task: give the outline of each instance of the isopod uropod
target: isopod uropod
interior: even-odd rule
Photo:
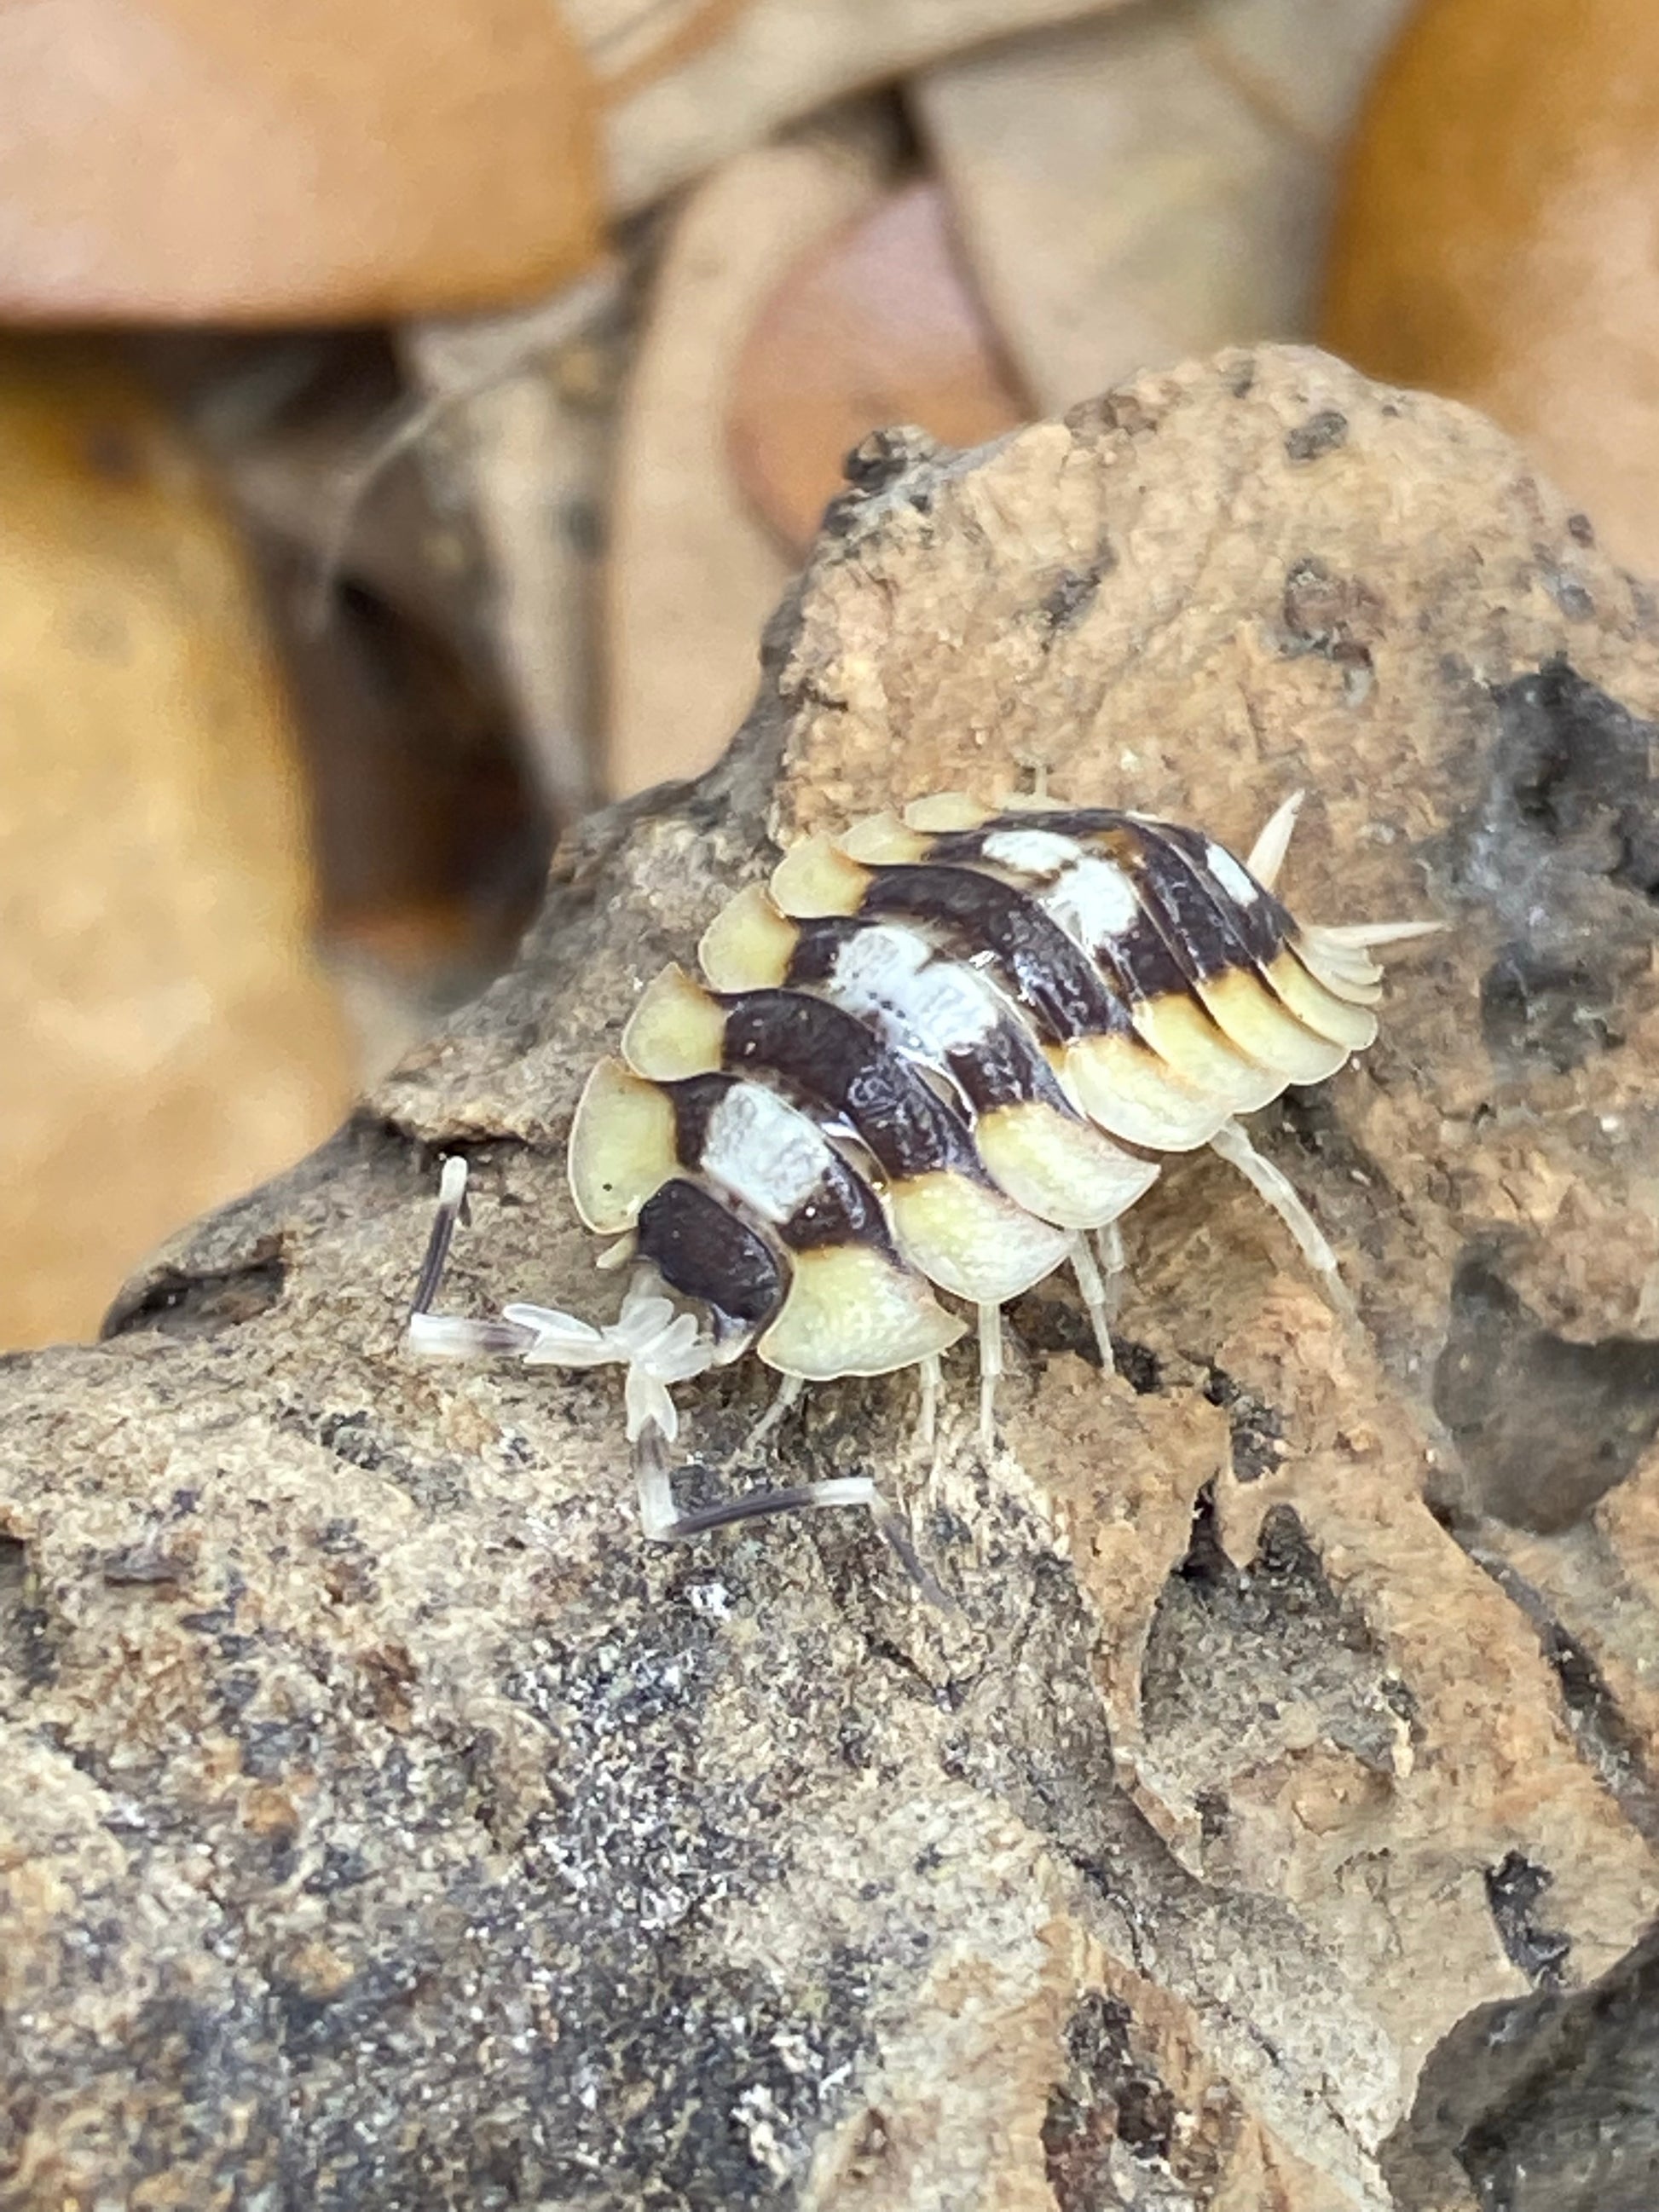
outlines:
[[[1301,797],[1276,810],[1244,862],[1204,834],[1138,813],[1025,799],[994,808],[946,793],[807,842],[718,913],[698,946],[702,981],[670,966],[642,994],[613,1056],[591,1073],[570,1130],[568,1175],[577,1212],[590,1231],[619,1238],[602,1263],[635,1266],[617,1321],[600,1326],[530,1304],[509,1304],[494,1322],[441,1317],[431,1310],[466,1184],[465,1162],[450,1158],[408,1328],[413,1349],[441,1357],[511,1354],[532,1365],[621,1364],[646,1534],[672,1540],[759,1512],[880,1501],[867,1475],[758,1491],[689,1515],[675,1508],[668,1450],[678,1431],[672,1386],[752,1352],[783,1378],[764,1431],[812,1381],[919,1370],[924,1436],[932,1436],[944,1353],[969,1325],[938,1292],[975,1310],[981,1360],[981,1434],[988,1447],[1002,1352],[1000,1308],[1065,1264],[1073,1268],[1109,1368],[1109,1276],[1122,1265],[1115,1224],[1158,1176],[1164,1157],[1208,1146],[1249,1179],[1337,1299],[1343,1296],[1332,1249],[1289,1182],[1252,1146],[1237,1117],[1335,1073],[1374,1039],[1381,978],[1372,951],[1437,927],[1422,921],[1326,927],[1297,923],[1272,894]]]

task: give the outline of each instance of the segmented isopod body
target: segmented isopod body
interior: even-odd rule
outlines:
[[[537,1364],[623,1364],[647,1534],[676,1538],[757,1511],[878,1500],[866,1477],[756,1492],[692,1516],[675,1510],[666,1453],[678,1427],[670,1386],[751,1351],[784,1379],[773,1419],[806,1382],[918,1368],[930,1434],[942,1355],[969,1326],[950,1299],[977,1316],[986,1443],[1001,1357],[1000,1308],[1065,1264],[1074,1268],[1108,1364],[1109,1294],[1091,1237],[1116,1262],[1115,1224],[1154,1182],[1166,1157],[1209,1145],[1249,1178],[1339,1297],[1334,1256],[1288,1182],[1252,1148],[1237,1119],[1297,1085],[1323,1081],[1373,1040],[1381,977],[1372,951],[1436,927],[1419,922],[1328,928],[1297,923],[1272,893],[1299,801],[1285,802],[1243,861],[1203,834],[1137,813],[1030,800],[991,807],[943,793],[805,843],[716,915],[698,947],[702,980],[671,966],[645,990],[612,1056],[591,1074],[572,1126],[568,1167],[577,1212],[637,1269],[617,1323],[601,1328],[537,1306],[508,1305],[501,1322],[456,1322],[429,1312],[465,1183],[465,1165],[452,1159],[410,1330],[417,1349],[450,1356],[506,1351]]]

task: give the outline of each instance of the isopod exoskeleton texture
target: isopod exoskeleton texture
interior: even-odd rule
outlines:
[[[994,808],[946,793],[804,843],[720,909],[697,948],[701,977],[672,965],[646,987],[611,1056],[590,1075],[569,1134],[568,1182],[579,1216],[634,1273],[616,1322],[602,1325],[522,1303],[493,1322],[450,1319],[430,1311],[465,1185],[465,1163],[450,1158],[409,1331],[414,1348],[437,1356],[510,1353],[532,1364],[621,1364],[647,1534],[675,1539],[750,1515],[807,1505],[879,1503],[864,1475],[750,1492],[691,1515],[675,1509],[668,1452],[678,1432],[672,1385],[751,1353],[782,1378],[767,1429],[809,1382],[917,1369],[925,1434],[933,1434],[943,1353],[974,1325],[980,1352],[981,1438],[992,1444],[1003,1305],[1064,1266],[1074,1270],[1106,1364],[1119,1219],[1150,1188],[1168,1157],[1208,1146],[1242,1172],[1273,1210],[1335,1299],[1344,1296],[1331,1248],[1286,1178],[1255,1150],[1238,1120],[1295,1085],[1326,1081],[1374,1039],[1382,978],[1374,952],[1437,927],[1430,921],[1318,927],[1297,921],[1273,893],[1299,801],[1279,807],[1244,861],[1200,832],[1133,812],[1030,801]]]

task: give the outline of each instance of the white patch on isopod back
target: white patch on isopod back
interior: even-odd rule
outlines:
[[[987,861],[1020,874],[1039,877],[1051,876],[1073,866],[1079,857],[1079,848],[1075,841],[1055,832],[1037,828],[994,831],[984,839],[981,849]]]
[[[1133,925],[1140,912],[1139,897],[1133,880],[1118,864],[1103,857],[1079,855],[1051,887],[1037,895],[1039,902],[1068,934],[1086,951],[1108,945]]]
[[[974,969],[936,957],[924,939],[913,931],[896,926],[874,925],[853,933],[837,955],[833,978],[833,996],[850,1012],[897,1028],[916,1050],[933,1057],[981,1040],[994,1028],[1003,1006],[993,987]]]
[[[1210,872],[1236,905],[1249,907],[1257,902],[1261,895],[1259,887],[1244,868],[1225,848],[1212,842],[1206,842],[1206,860]]]
[[[804,1114],[760,1085],[738,1082],[728,1090],[710,1116],[700,1163],[705,1174],[775,1224],[789,1219],[820,1185],[833,1164],[830,1146],[819,1130]]]

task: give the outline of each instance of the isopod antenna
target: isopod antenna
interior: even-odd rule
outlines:
[[[579,1369],[613,1364],[624,1366],[627,1419],[644,1534],[652,1541],[681,1542],[748,1519],[815,1508],[864,1507],[927,1594],[937,1600],[940,1593],[868,1475],[844,1476],[745,1492],[711,1505],[681,1513],[673,1498],[675,1474],[696,1471],[692,1462],[676,1469],[671,1462],[679,1424],[671,1386],[704,1373],[728,1355],[641,1274],[629,1287],[616,1323],[597,1327],[563,1312],[520,1302],[512,1303],[495,1321],[442,1316],[433,1311],[465,1198],[469,1169],[464,1158],[452,1154],[443,1164],[438,1202],[408,1320],[406,1340],[410,1350],[423,1358],[453,1360],[508,1356],[526,1364]]]

